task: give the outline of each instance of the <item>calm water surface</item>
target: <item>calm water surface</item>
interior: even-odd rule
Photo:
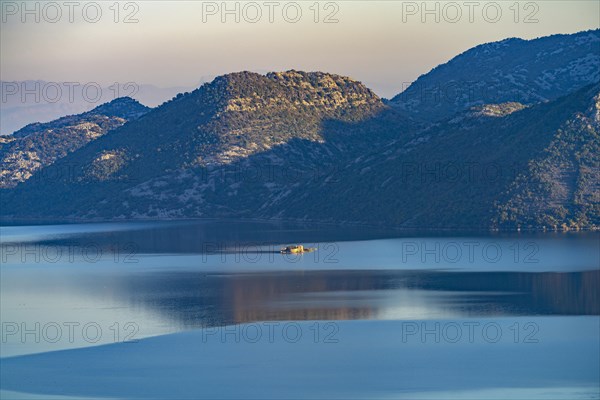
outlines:
[[[544,317],[568,323],[569,318],[599,320],[600,248],[598,233],[545,234],[462,234],[401,232],[362,228],[312,227],[280,224],[184,221],[2,227],[2,265],[0,271],[2,338],[2,357],[100,345],[195,329],[271,321],[312,321],[379,320],[411,321],[500,319],[507,322]],[[301,255],[280,255],[280,247],[300,243],[318,250]]]

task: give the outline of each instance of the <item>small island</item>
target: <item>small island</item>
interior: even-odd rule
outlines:
[[[291,245],[293,246],[288,246],[284,248],[281,248],[280,252],[283,254],[299,254],[316,251],[318,249],[314,248],[305,247],[302,245]]]

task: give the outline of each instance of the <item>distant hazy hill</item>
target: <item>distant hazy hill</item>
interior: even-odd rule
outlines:
[[[7,135],[29,124],[36,122],[48,122],[66,115],[72,115],[87,112],[101,104],[109,102],[119,97],[129,96],[152,108],[169,100],[179,93],[189,89],[184,87],[177,87],[163,88],[152,85],[142,84],[120,84],[118,93],[116,85],[100,88],[99,95],[96,91],[99,87],[92,82],[89,89],[88,98],[84,97],[84,86],[88,83],[82,83],[70,88],[64,82],[30,81],[0,81],[0,91],[2,95],[2,102],[0,106],[0,134]],[[61,92],[57,94],[57,86]]]
[[[471,106],[492,103],[502,103],[512,101],[528,104],[554,99],[589,84],[600,81],[600,30],[593,30],[570,35],[554,35],[533,40],[525,40],[514,38],[480,45],[466,51],[420,77],[402,93],[391,99],[391,105],[426,120],[433,121],[448,117]]]
[[[130,98],[119,98],[109,103],[103,104],[88,112],[82,114],[67,116],[48,123],[35,123],[28,125],[11,135],[0,136],[0,187],[12,187],[30,178],[35,171],[49,165],[86,144],[100,137],[109,131],[121,126],[129,120],[135,120],[145,113],[150,109]]]

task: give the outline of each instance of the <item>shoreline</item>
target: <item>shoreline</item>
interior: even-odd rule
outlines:
[[[254,223],[261,223],[274,225],[281,224],[291,224],[304,225],[308,227],[338,227],[342,228],[353,227],[387,230],[399,232],[414,233],[438,232],[457,233],[556,233],[581,232],[600,232],[600,227],[595,227],[572,229],[549,229],[545,227],[504,229],[496,228],[472,227],[412,227],[393,225],[366,223],[355,221],[320,221],[301,219],[248,218],[190,217],[165,217],[161,218],[149,217],[126,218],[24,218],[0,217],[0,226],[6,227],[11,226],[54,225],[103,223],[112,223],[121,222],[125,223],[164,222],[195,222]]]

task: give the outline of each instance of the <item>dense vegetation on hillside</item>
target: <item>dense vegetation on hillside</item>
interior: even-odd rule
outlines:
[[[293,191],[277,209],[281,216],[321,220],[338,220],[371,223],[376,222],[414,228],[501,228],[512,229],[518,226],[553,229],[555,224],[560,229],[564,221],[573,228],[594,229],[600,226],[598,192],[600,152],[596,151],[598,123],[588,119],[582,119],[580,110],[589,110],[594,103],[593,97],[600,92],[600,87],[596,85],[550,103],[531,107],[502,118],[492,117],[479,118],[477,122],[457,124],[451,121],[429,128],[408,144],[397,143],[365,155],[340,169],[335,180],[326,183],[316,180],[308,184],[304,190]],[[514,183],[518,179],[528,170],[531,160],[543,159],[549,154],[570,157],[563,147],[568,147],[577,158],[577,169],[572,176],[577,182],[573,189],[573,196],[563,199],[562,206],[568,210],[566,217],[577,213],[578,219],[572,224],[563,219],[552,225],[537,223],[543,220],[544,208],[527,208],[520,204],[514,205],[524,215],[509,217],[520,224],[510,224],[499,216],[500,211],[496,203]],[[526,175],[543,181],[548,165]],[[534,193],[546,202],[553,203],[546,193],[534,189]],[[560,185],[559,176],[546,177],[546,183]],[[533,219],[531,223],[520,223],[525,218]],[[572,129],[584,125],[585,129]]]
[[[598,94],[589,110],[577,114],[561,126],[554,136],[552,142],[540,155],[529,162],[524,172],[519,175],[501,199],[497,203],[497,215],[494,222],[500,227],[509,228],[524,228],[529,229],[538,227],[555,230],[560,229],[565,230],[597,227],[600,223],[600,94]]]

